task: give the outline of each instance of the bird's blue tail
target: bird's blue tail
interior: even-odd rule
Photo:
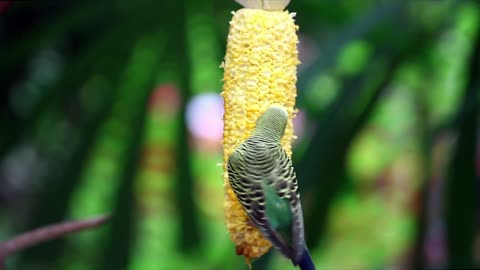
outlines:
[[[316,269],[314,265],[308,249],[305,249],[301,258],[298,263],[298,267],[299,266],[301,270],[314,270]]]

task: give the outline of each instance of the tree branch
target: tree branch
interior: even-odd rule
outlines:
[[[4,270],[4,261],[7,256],[14,253],[37,244],[67,235],[72,233],[97,227],[105,223],[110,219],[110,215],[105,215],[85,220],[72,221],[48,225],[28,232],[26,232],[11,239],[0,243],[0,270]]]

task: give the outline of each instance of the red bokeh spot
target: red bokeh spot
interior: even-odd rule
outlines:
[[[154,110],[158,110],[163,113],[175,113],[178,111],[180,104],[180,97],[178,89],[175,85],[171,84],[164,84],[155,88],[151,95],[149,104],[150,108]]]

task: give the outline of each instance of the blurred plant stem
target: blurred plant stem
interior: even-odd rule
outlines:
[[[134,131],[128,144],[129,146],[126,154],[128,158],[125,161],[121,181],[121,185],[118,192],[116,200],[115,210],[112,216],[112,227],[108,234],[107,245],[104,253],[101,257],[98,269],[126,269],[128,265],[130,257],[133,235],[134,216],[132,208],[133,206],[133,200],[134,180],[140,164],[142,147],[141,147],[144,135],[146,118],[148,107],[148,103],[150,91],[145,91],[144,95],[142,99],[141,105],[135,106],[135,114],[133,118],[131,129]],[[152,89],[152,87],[146,87],[146,89]]]
[[[83,220],[60,223],[50,225],[27,232],[24,233],[4,242],[0,242],[0,270],[4,269],[5,260],[7,256],[14,253],[29,247],[73,233],[81,231],[95,228],[107,222],[111,218],[107,215],[84,220]]]
[[[431,195],[430,191],[431,187],[430,182],[433,176],[432,169],[432,160],[434,140],[433,135],[429,132],[430,128],[429,123],[430,121],[428,112],[426,108],[427,106],[424,99],[417,99],[417,104],[419,119],[417,126],[419,130],[419,134],[422,136],[421,141],[422,148],[421,150],[423,155],[421,161],[423,165],[423,173],[421,179],[422,183],[419,193],[419,201],[417,219],[417,228],[415,240],[411,256],[412,256],[412,269],[425,269],[425,247],[427,222],[429,222],[427,214],[428,210],[428,201]]]
[[[477,27],[477,34],[473,52],[470,58],[468,79],[465,89],[464,99],[462,105],[462,111],[470,107],[469,105],[472,101],[477,104],[470,110],[464,112],[463,116],[458,123],[458,136],[454,152],[451,163],[447,182],[445,206],[446,211],[447,223],[448,267],[451,268],[474,268],[473,250],[476,228],[479,228],[475,218],[476,212],[476,198],[478,198],[476,180],[476,170],[475,165],[478,142],[478,119],[479,109],[478,102],[480,95],[480,28]]]
[[[169,22],[170,26],[180,31],[171,31],[170,42],[170,47],[177,57],[180,78],[179,85],[181,96],[181,100],[179,114],[180,123],[178,133],[177,148],[178,154],[176,163],[180,166],[178,169],[178,176],[175,187],[176,204],[179,211],[179,223],[180,227],[179,234],[179,248],[184,252],[191,252],[198,248],[200,244],[200,231],[198,220],[198,213],[194,201],[194,185],[191,162],[189,137],[186,122],[186,107],[192,93],[190,76],[191,68],[187,52],[188,50],[186,20],[186,11],[187,7],[183,2],[177,1],[165,2],[166,10],[175,15],[170,18]]]
[[[320,126],[303,158],[298,167],[299,177],[305,181],[303,193],[308,206],[305,215],[307,230],[306,234],[310,240],[311,246],[317,245],[325,228],[329,207],[340,188],[345,184],[341,179],[346,179],[342,169],[351,142],[368,118],[381,93],[386,87],[393,75],[394,71],[398,65],[397,60],[391,62],[383,57],[374,61],[372,65],[359,75],[347,82],[342,93],[330,110],[324,120],[320,122]],[[356,108],[360,110],[354,114],[344,108]],[[315,190],[315,195],[308,191]],[[373,77],[367,74],[375,74]],[[328,129],[328,133],[322,132]]]

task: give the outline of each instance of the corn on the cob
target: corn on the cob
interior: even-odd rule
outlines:
[[[291,157],[291,143],[294,138],[292,120],[296,113],[295,105],[296,91],[296,73],[299,62],[297,47],[298,39],[296,33],[298,28],[293,21],[294,14],[282,10],[269,11],[261,9],[244,8],[233,13],[228,38],[226,56],[222,65],[224,69],[224,83],[222,95],[224,99],[224,136],[223,140],[224,158],[224,175],[226,224],[232,240],[236,243],[237,254],[243,254],[247,260],[261,256],[269,250],[271,246],[270,242],[264,238],[257,229],[249,224],[247,215],[242,208],[229,184],[226,166],[229,156],[239,144],[249,137],[259,116],[271,105],[276,104],[286,107],[290,118],[281,144]]]

